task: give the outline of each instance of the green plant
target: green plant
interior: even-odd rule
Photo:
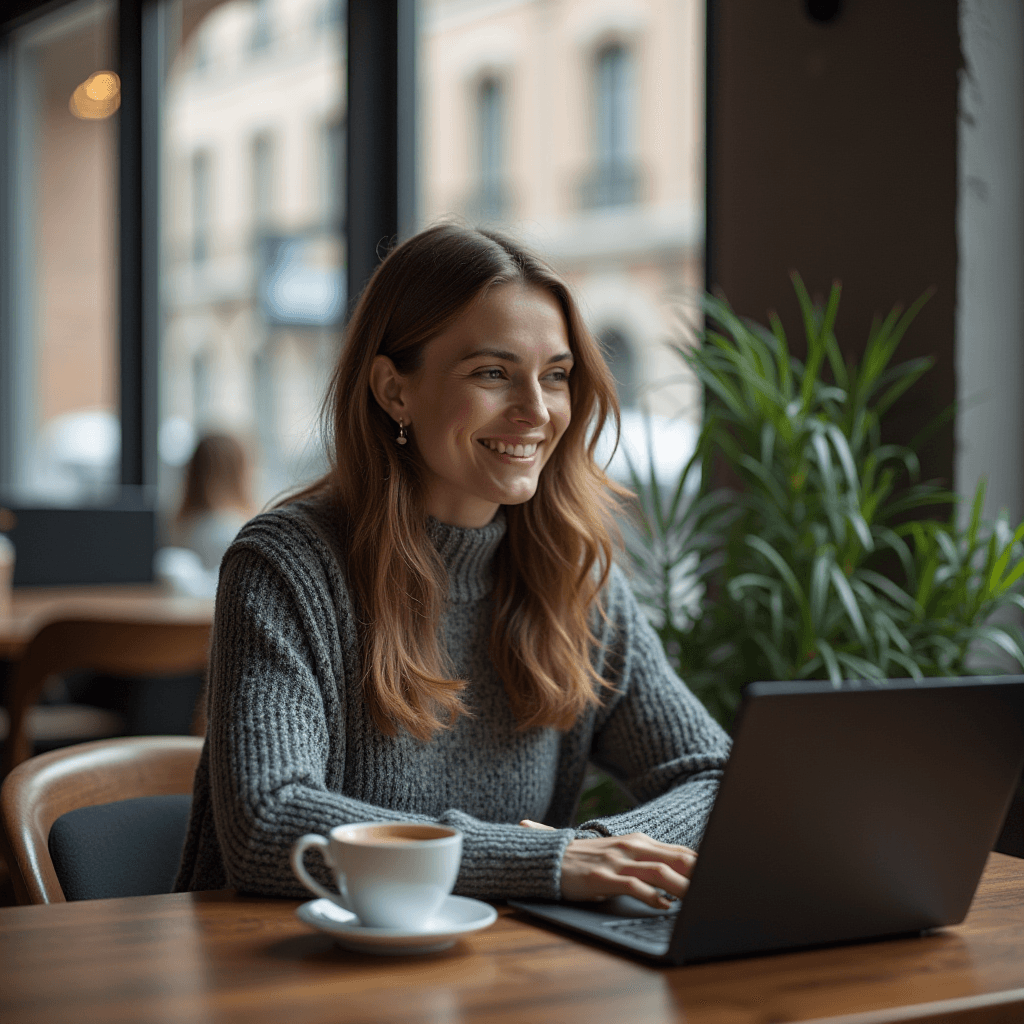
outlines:
[[[875,322],[860,361],[844,361],[834,331],[841,288],[836,284],[824,306],[813,304],[799,276],[793,276],[807,342],[806,362],[793,356],[779,317],[770,315],[770,329],[737,316],[722,298],[705,297],[706,328],[693,346],[677,345],[675,350],[705,387],[705,416],[696,452],[673,489],[658,485],[653,466],[632,468],[639,513],[626,538],[635,588],[679,673],[722,723],[730,725],[743,685],[753,680],[917,677],[960,674],[994,667],[985,657],[997,650],[1024,666],[1024,638],[1015,626],[992,621],[1008,605],[1024,606],[1019,591],[1024,570],[1024,523],[1013,533],[1004,520],[982,521],[983,486],[978,489],[967,526],[957,526],[957,497],[933,483],[920,483],[916,448],[882,442],[881,418],[932,366],[929,358],[892,363],[901,339],[928,296]],[[935,508],[952,507],[947,520],[935,519]]]

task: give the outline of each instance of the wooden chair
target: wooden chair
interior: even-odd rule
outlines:
[[[7,773],[31,755],[32,744],[27,725],[30,710],[38,704],[48,677],[74,670],[87,670],[119,676],[143,676],[205,674],[208,653],[210,626],[206,623],[96,619],[70,619],[52,622],[41,628],[15,666],[8,690],[7,704],[9,727],[3,750],[3,772]]]
[[[22,763],[6,778],[0,791],[0,847],[10,869],[16,898],[20,904],[66,902],[49,850],[50,831],[56,819],[76,809],[144,797],[191,793],[194,775],[203,745],[202,738],[187,736],[124,737],[86,743],[41,754]]]

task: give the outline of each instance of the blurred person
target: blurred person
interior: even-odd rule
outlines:
[[[534,255],[500,234],[443,224],[399,244],[378,267],[355,308],[325,404],[331,463],[323,478],[245,525],[222,562],[211,651],[207,736],[195,783],[190,824],[176,886],[178,891],[223,888],[300,898],[308,895],[289,867],[290,848],[301,835],[347,823],[394,820],[444,823],[463,832],[463,855],[455,892],[466,896],[597,899],[626,893],[660,909],[684,894],[729,750],[729,739],[674,672],[613,557],[615,497],[628,494],[606,476],[593,454],[604,422],[618,417],[614,380],[565,283]],[[640,804],[624,813],[572,824],[589,761],[619,778]]]
[[[189,596],[212,597],[215,593],[221,560],[240,529],[253,513],[250,465],[244,446],[234,437],[225,433],[209,433],[200,438],[185,469],[182,498],[169,531],[170,546],[158,550],[154,563],[155,575],[178,592]]]
[[[198,554],[206,571],[216,571],[225,553],[241,527],[253,514],[250,467],[244,446],[234,437],[225,433],[209,433],[201,437],[185,469],[183,495],[172,528],[172,537],[178,545],[190,549]]]

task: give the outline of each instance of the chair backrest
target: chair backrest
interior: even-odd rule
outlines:
[[[31,758],[14,769],[0,788],[0,834],[3,855],[9,866],[16,897],[20,903],[64,902],[66,898],[49,852],[50,829],[59,817],[76,809],[145,797],[190,793],[204,740],[190,736],[165,736],[161,737],[126,737],[92,742],[64,748]]]
[[[27,729],[27,713],[39,700],[48,676],[75,670],[89,670],[113,675],[136,676],[172,675],[205,672],[208,654],[210,627],[208,623],[98,619],[71,619],[50,622],[36,634],[13,671],[8,693],[9,730],[3,751],[3,771],[8,772],[31,755],[31,741]]]

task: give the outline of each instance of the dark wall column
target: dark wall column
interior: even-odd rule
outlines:
[[[788,274],[799,269],[812,294],[826,294],[834,277],[844,284],[836,337],[851,356],[862,351],[872,319],[899,301],[907,304],[933,285],[937,291],[907,335],[897,356],[933,355],[937,363],[908,401],[893,411],[888,425],[891,438],[906,442],[955,399],[954,323],[957,261],[956,224],[958,77],[961,62],[956,0],[846,0],[842,4],[791,0],[709,0],[708,185],[708,286],[721,289],[740,313],[764,321],[767,308],[777,308],[791,336],[800,335],[800,321]],[[924,476],[953,481],[953,431],[950,423],[920,452]],[[820,12],[839,7],[832,21],[816,21],[807,10]]]
[[[17,421],[16,408],[14,332],[11,278],[9,266],[0,268],[0,493],[11,482],[15,474],[15,455],[14,434]],[[12,162],[13,108],[13,63],[9,36],[0,30],[0,254],[14,253]]]
[[[400,231],[407,234],[413,221],[414,119],[414,76],[412,72],[415,44],[413,0],[349,0],[347,17],[348,44],[346,180],[347,290],[350,311],[377,264]]]
[[[119,112],[120,188],[120,354],[121,484],[136,487],[155,485],[157,473],[158,370],[159,301],[158,296],[159,132],[159,95],[162,67],[158,22],[159,10],[155,0],[121,0],[118,8],[119,66],[122,99]]]

